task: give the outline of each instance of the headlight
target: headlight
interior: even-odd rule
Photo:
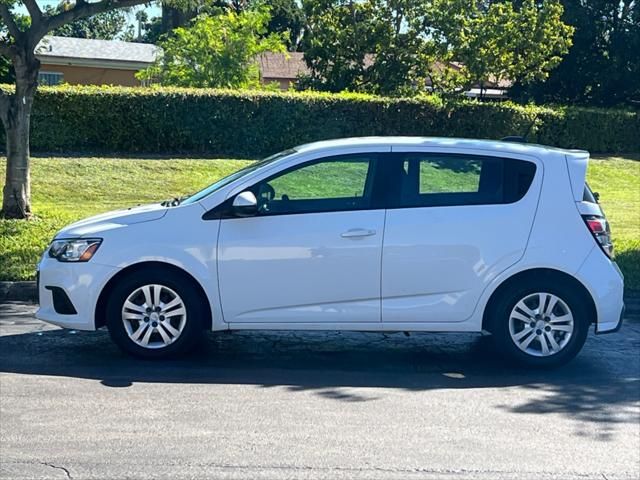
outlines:
[[[85,262],[90,260],[100,246],[102,239],[72,239],[54,240],[48,250],[49,256],[63,262]]]

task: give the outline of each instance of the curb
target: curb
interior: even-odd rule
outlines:
[[[38,302],[38,297],[37,287],[35,281],[17,281],[13,282],[9,281],[0,281],[0,302],[15,301],[19,301]]]
[[[35,281],[0,281],[0,303],[12,301],[21,302],[19,301],[37,303],[38,299],[38,293]],[[640,317],[640,290],[626,293],[624,300],[626,309],[626,316],[633,317]]]

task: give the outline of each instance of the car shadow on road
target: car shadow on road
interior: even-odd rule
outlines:
[[[439,389],[468,389],[471,396],[476,389],[517,387],[527,389],[528,394],[517,397],[513,404],[494,406],[514,413],[560,414],[580,420],[602,424],[602,438],[606,439],[617,423],[638,422],[638,403],[640,399],[640,325],[603,337],[590,336],[583,352],[567,366],[551,371],[528,370],[510,364],[492,352],[488,338],[470,334],[395,334],[335,332],[242,332],[211,334],[198,350],[188,357],[167,361],[144,361],[125,356],[113,345],[106,331],[78,332],[60,329],[0,336],[0,372],[94,379],[111,388],[125,388],[137,383],[244,384],[267,388],[285,388],[293,392],[311,391],[322,397],[343,402],[375,401],[379,391],[366,388],[375,387],[421,391]]]

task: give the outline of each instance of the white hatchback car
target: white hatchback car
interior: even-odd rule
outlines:
[[[124,350],[137,356],[157,358],[180,353],[192,348],[204,331],[249,329],[468,332],[490,331],[500,351],[531,366],[554,366],[573,358],[584,344],[591,323],[599,334],[619,329],[623,311],[623,277],[612,258],[611,236],[605,216],[585,181],[589,153],[510,142],[438,138],[382,137],[344,139],[303,145],[255,163],[184,199],[103,214],[72,224],[58,233],[39,263],[39,309],[36,317],[63,327],[90,331],[106,325],[114,341]]]

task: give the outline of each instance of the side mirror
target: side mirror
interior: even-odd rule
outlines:
[[[232,205],[234,214],[240,217],[247,217],[255,215],[258,211],[257,200],[254,194],[250,191],[244,191],[237,195],[234,199]]]

